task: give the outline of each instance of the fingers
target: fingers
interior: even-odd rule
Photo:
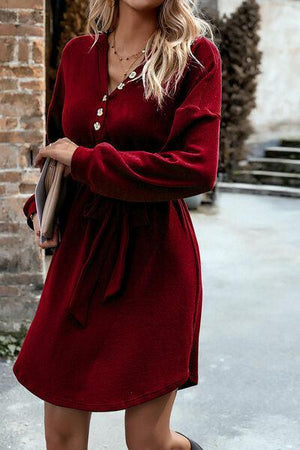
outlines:
[[[40,148],[38,153],[34,161],[34,167],[41,167],[45,161],[46,158],[48,157],[56,159],[55,158],[55,145],[59,140],[54,143],[51,143],[48,145]]]
[[[34,163],[34,167],[38,167],[45,158],[49,157],[58,161],[67,166],[70,166],[73,153],[78,146],[78,145],[73,142],[67,137],[63,137],[55,141],[44,147],[40,148],[40,149],[35,159]]]
[[[49,248],[52,247],[56,247],[58,244],[58,224],[56,224],[54,230],[54,232],[52,238],[46,240],[45,242],[41,243],[40,240],[40,230],[37,230],[35,236],[36,242],[39,247],[43,249]]]
[[[38,154],[37,154],[36,158],[35,158],[33,166],[35,167],[39,167],[41,170],[46,159],[46,157],[43,157],[40,153]]]
[[[56,228],[51,239],[47,239],[44,243],[39,243],[39,246],[44,249],[46,248],[55,247],[58,245],[58,229]]]

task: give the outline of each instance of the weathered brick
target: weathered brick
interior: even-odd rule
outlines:
[[[38,269],[37,257],[35,259],[32,251],[38,252],[40,248],[36,244],[34,240],[34,231],[28,228],[28,232],[26,238],[26,242],[24,242],[24,233],[17,235],[0,235],[1,255],[0,266],[1,272],[15,273],[34,270]],[[23,220],[26,224],[26,218],[22,210],[18,205],[18,210],[19,220]],[[36,260],[35,264],[31,264],[28,256],[30,255]]]
[[[35,190],[36,184],[20,183],[20,185],[18,187],[18,192],[22,194],[32,194]]]
[[[0,109],[0,113],[4,115],[14,115],[18,116],[27,115],[29,116],[38,114],[39,116],[43,111],[43,103],[42,98],[33,95],[29,93],[5,93],[0,96],[0,103],[1,101]],[[3,140],[0,141],[3,142]]]
[[[24,214],[22,208],[26,200],[25,196],[15,195],[17,196],[13,196],[5,197],[5,196],[0,198],[0,207],[1,205],[0,212],[1,216],[0,219],[1,221],[12,222],[22,223],[24,219]],[[19,173],[19,180],[21,177],[21,173]],[[4,172],[0,172],[0,176]],[[19,238],[22,239],[22,236]]]
[[[44,8],[44,0],[0,0],[0,8],[5,8],[9,9],[12,8],[33,9],[38,9],[43,10]]]
[[[18,60],[23,63],[27,62],[28,64],[29,62],[30,44],[31,43],[27,40],[21,39],[23,40],[19,40],[18,47]]]
[[[12,37],[2,37],[0,40],[0,62],[4,63],[6,62],[10,62],[14,60],[14,51],[16,43],[16,39]]]
[[[17,20],[17,13],[16,11],[12,11],[7,9],[4,9],[0,10],[0,22],[4,23],[7,22],[7,23],[16,22]]]
[[[26,66],[8,67],[2,66],[4,67],[0,67],[0,77],[7,77],[28,78],[43,78],[44,80],[44,67],[32,66]]]
[[[0,233],[3,234],[22,234],[24,231],[25,224],[21,222],[22,223],[13,222],[1,221],[0,219]]]
[[[19,86],[20,84],[20,90],[25,89],[29,89],[33,91],[40,91],[40,95],[44,95],[45,84],[44,80],[40,80],[42,79],[38,80],[24,81],[20,80]]]
[[[4,117],[0,118],[0,129],[5,130],[11,130],[15,129],[18,125],[18,121],[17,118],[9,117]],[[1,152],[0,154],[0,159],[1,157]],[[4,167],[2,166],[0,166],[0,167]]]
[[[13,143],[29,143],[34,142],[37,144],[42,145],[44,141],[44,135],[45,134],[40,131],[36,130],[35,131],[31,130],[26,130],[22,131],[4,132],[0,133],[0,142],[4,142],[4,143],[8,142]]]
[[[19,23],[30,25],[37,24],[43,24],[43,20],[44,14],[43,10],[20,10],[19,13]]]
[[[2,78],[0,81],[0,91],[11,90],[17,90],[18,88],[18,80],[14,79],[6,78]]]
[[[18,163],[19,150],[18,147],[10,144],[0,144],[0,167],[2,168],[9,169],[17,167]]]
[[[20,118],[20,127],[26,130],[34,129],[35,130],[40,130],[42,129],[44,125],[44,121],[42,116],[24,116]]]
[[[6,182],[12,183],[13,182],[20,182],[21,178],[21,172],[17,172],[13,170],[9,170],[1,171],[0,169],[0,181],[1,183]]]
[[[41,145],[33,143],[29,143],[27,144],[21,145],[19,151],[19,166],[20,168],[29,169],[34,169],[33,164],[35,158],[39,150],[40,146]]]
[[[21,177],[22,183],[27,184],[35,185],[37,181],[40,174],[40,169],[38,168],[33,168],[35,169],[25,170],[21,171]]]
[[[34,313],[37,307],[40,294],[36,299],[36,296],[32,295],[28,298],[24,298],[20,291],[20,295],[13,298],[3,296],[0,300],[1,316],[1,331],[6,332],[19,331],[21,322],[28,328],[34,316]]]
[[[1,24],[0,25],[0,35],[5,36],[27,36],[25,35],[32,36],[44,36],[44,30],[42,26],[27,25],[19,24],[9,24],[3,23]]]
[[[41,279],[42,273],[30,273],[26,272],[14,273],[5,272],[7,273],[1,273],[0,276],[0,282],[3,286],[3,284],[14,285],[26,285],[30,287],[36,286],[41,284]]]
[[[19,292],[19,290],[17,286],[11,286],[7,285],[3,286],[0,285],[0,297],[4,296],[9,297],[13,297],[18,296]]]
[[[39,64],[44,63],[45,52],[44,51],[44,45],[43,41],[39,40],[40,41],[35,41],[33,42],[32,51],[32,57],[34,62]]]
[[[19,184],[13,183],[5,183],[4,185],[5,189],[3,195],[8,195],[6,196],[12,195],[16,195],[20,193]]]

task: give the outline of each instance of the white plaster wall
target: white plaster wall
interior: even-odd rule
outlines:
[[[300,0],[258,0],[262,17],[260,34],[261,40],[259,46],[263,53],[261,68],[262,72],[258,77],[257,100],[257,107],[251,114],[250,118],[255,130],[248,143],[261,143],[282,137],[300,137]],[[221,14],[229,14],[240,5],[241,0],[219,0],[218,6]]]

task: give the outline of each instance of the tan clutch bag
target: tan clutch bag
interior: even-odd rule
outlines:
[[[47,239],[52,238],[56,222],[59,226],[59,213],[63,207],[66,194],[66,184],[64,175],[65,165],[53,159],[48,157],[45,162],[36,189],[36,199],[37,209],[40,225],[40,242],[42,243]],[[61,238],[59,231],[59,242]]]

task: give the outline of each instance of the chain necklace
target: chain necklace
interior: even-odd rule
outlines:
[[[132,55],[125,57],[121,57],[118,53],[116,49],[115,40],[115,31],[111,34],[113,34],[113,44],[109,44],[112,49],[113,49],[114,53],[118,57],[120,61],[127,60],[131,59],[131,58],[136,56],[136,57],[133,62],[129,67],[126,72],[124,72],[123,80],[122,80],[123,82],[126,78],[131,68],[135,63],[138,59],[139,57],[145,53],[145,48],[144,48],[140,51]]]

